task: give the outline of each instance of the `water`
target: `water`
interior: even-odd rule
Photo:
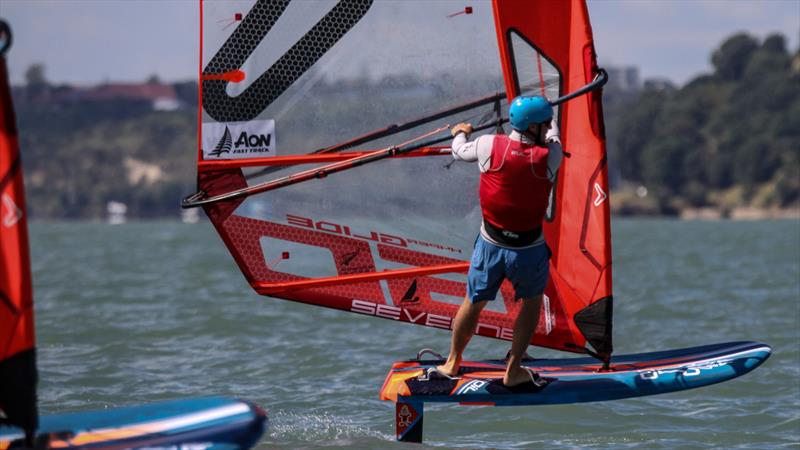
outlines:
[[[450,339],[447,332],[261,297],[253,293],[209,224],[186,225],[172,222],[148,222],[112,226],[96,223],[33,223],[31,241],[35,289],[40,377],[40,406],[43,413],[78,411],[200,395],[225,395],[251,399],[267,409],[272,425],[258,448],[406,448],[394,441],[394,405],[377,399],[380,386],[393,360],[409,358],[424,346],[446,351]],[[645,398],[590,404],[500,408],[427,405],[423,448],[799,448],[800,437],[800,221],[747,222],[688,222],[664,220],[618,220],[614,221],[615,345],[617,354],[685,347],[733,340],[755,340],[771,344],[775,353],[762,367],[742,378],[702,389]],[[469,359],[504,356],[508,343],[476,337],[466,352]],[[534,349],[535,356],[556,356],[556,352]]]

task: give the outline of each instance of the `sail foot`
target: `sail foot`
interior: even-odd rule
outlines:
[[[613,307],[613,296],[609,296],[596,301],[575,314],[574,320],[578,328],[596,352],[587,352],[602,360],[607,367],[610,360],[611,353],[613,352],[612,337]]]
[[[5,418],[0,418],[0,423],[5,423],[22,428],[28,436],[32,438],[32,434],[38,427],[38,414],[36,390],[36,386],[38,379],[36,363],[35,349],[28,349],[0,362],[0,380],[4,380],[0,384],[0,410],[5,414]]]

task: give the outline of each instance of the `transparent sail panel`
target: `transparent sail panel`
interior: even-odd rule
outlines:
[[[561,93],[561,76],[555,65],[534,46],[513,30],[510,34],[514,68],[518,91],[523,95],[535,95],[544,96],[551,100],[559,97]]]
[[[203,65],[205,77],[240,69],[246,78],[238,83],[204,79],[203,122],[274,121],[275,152],[279,155],[303,154],[333,145],[379,128],[418,117],[483,96],[504,91],[490,3],[475,5],[472,15],[447,16],[464,8],[463,3],[455,1],[419,2],[387,1],[372,2],[352,1],[294,1],[290,2],[205,2],[203,16]],[[402,133],[382,142],[369,143],[361,148],[378,148],[407,140],[455,120],[479,121],[492,107]],[[255,17],[253,26],[247,27],[250,16]]]

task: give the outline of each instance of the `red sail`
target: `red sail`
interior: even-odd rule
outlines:
[[[0,408],[7,417],[7,421],[28,430],[36,429],[37,423],[35,396],[36,372],[34,350],[35,343],[34,318],[28,237],[22,170],[14,112],[9,84],[5,56],[0,52],[0,381]]]
[[[184,200],[184,206],[202,206],[252,288],[264,295],[425,326],[448,329],[465,294],[468,260],[480,223],[477,192],[478,172],[474,164],[453,163],[449,150],[434,144],[449,141],[448,125],[470,120],[483,132],[494,132],[508,108],[496,92],[506,88],[509,99],[521,92],[545,93],[551,100],[590,83],[597,72],[586,8],[582,1],[532,1],[484,3],[467,16],[448,19],[451,7],[445,2],[426,2],[428,21],[420,23],[419,3],[343,0],[327,11],[312,2],[201,3],[201,40],[198,192]],[[545,230],[554,253],[552,274],[533,343],[547,347],[583,353],[587,340],[598,353],[610,354],[611,290],[609,217],[600,93],[590,93],[559,106],[561,133],[568,156],[560,170]],[[509,283],[504,284],[497,300],[484,310],[476,331],[480,335],[510,340],[519,304]],[[381,73],[382,78],[352,74],[352,67],[407,69],[406,75]],[[244,19],[234,28],[221,25],[240,12]],[[219,76],[237,71],[246,74],[239,82]],[[393,22],[393,33],[375,33]],[[427,140],[436,133],[441,140]]]

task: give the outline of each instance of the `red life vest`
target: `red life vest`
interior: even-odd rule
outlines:
[[[490,168],[480,176],[479,195],[484,220],[499,229],[517,232],[529,231],[541,227],[549,202],[549,195],[553,184],[548,177],[549,171],[547,162],[549,151],[547,147],[536,146],[513,140],[504,135],[496,135],[493,142]]]

